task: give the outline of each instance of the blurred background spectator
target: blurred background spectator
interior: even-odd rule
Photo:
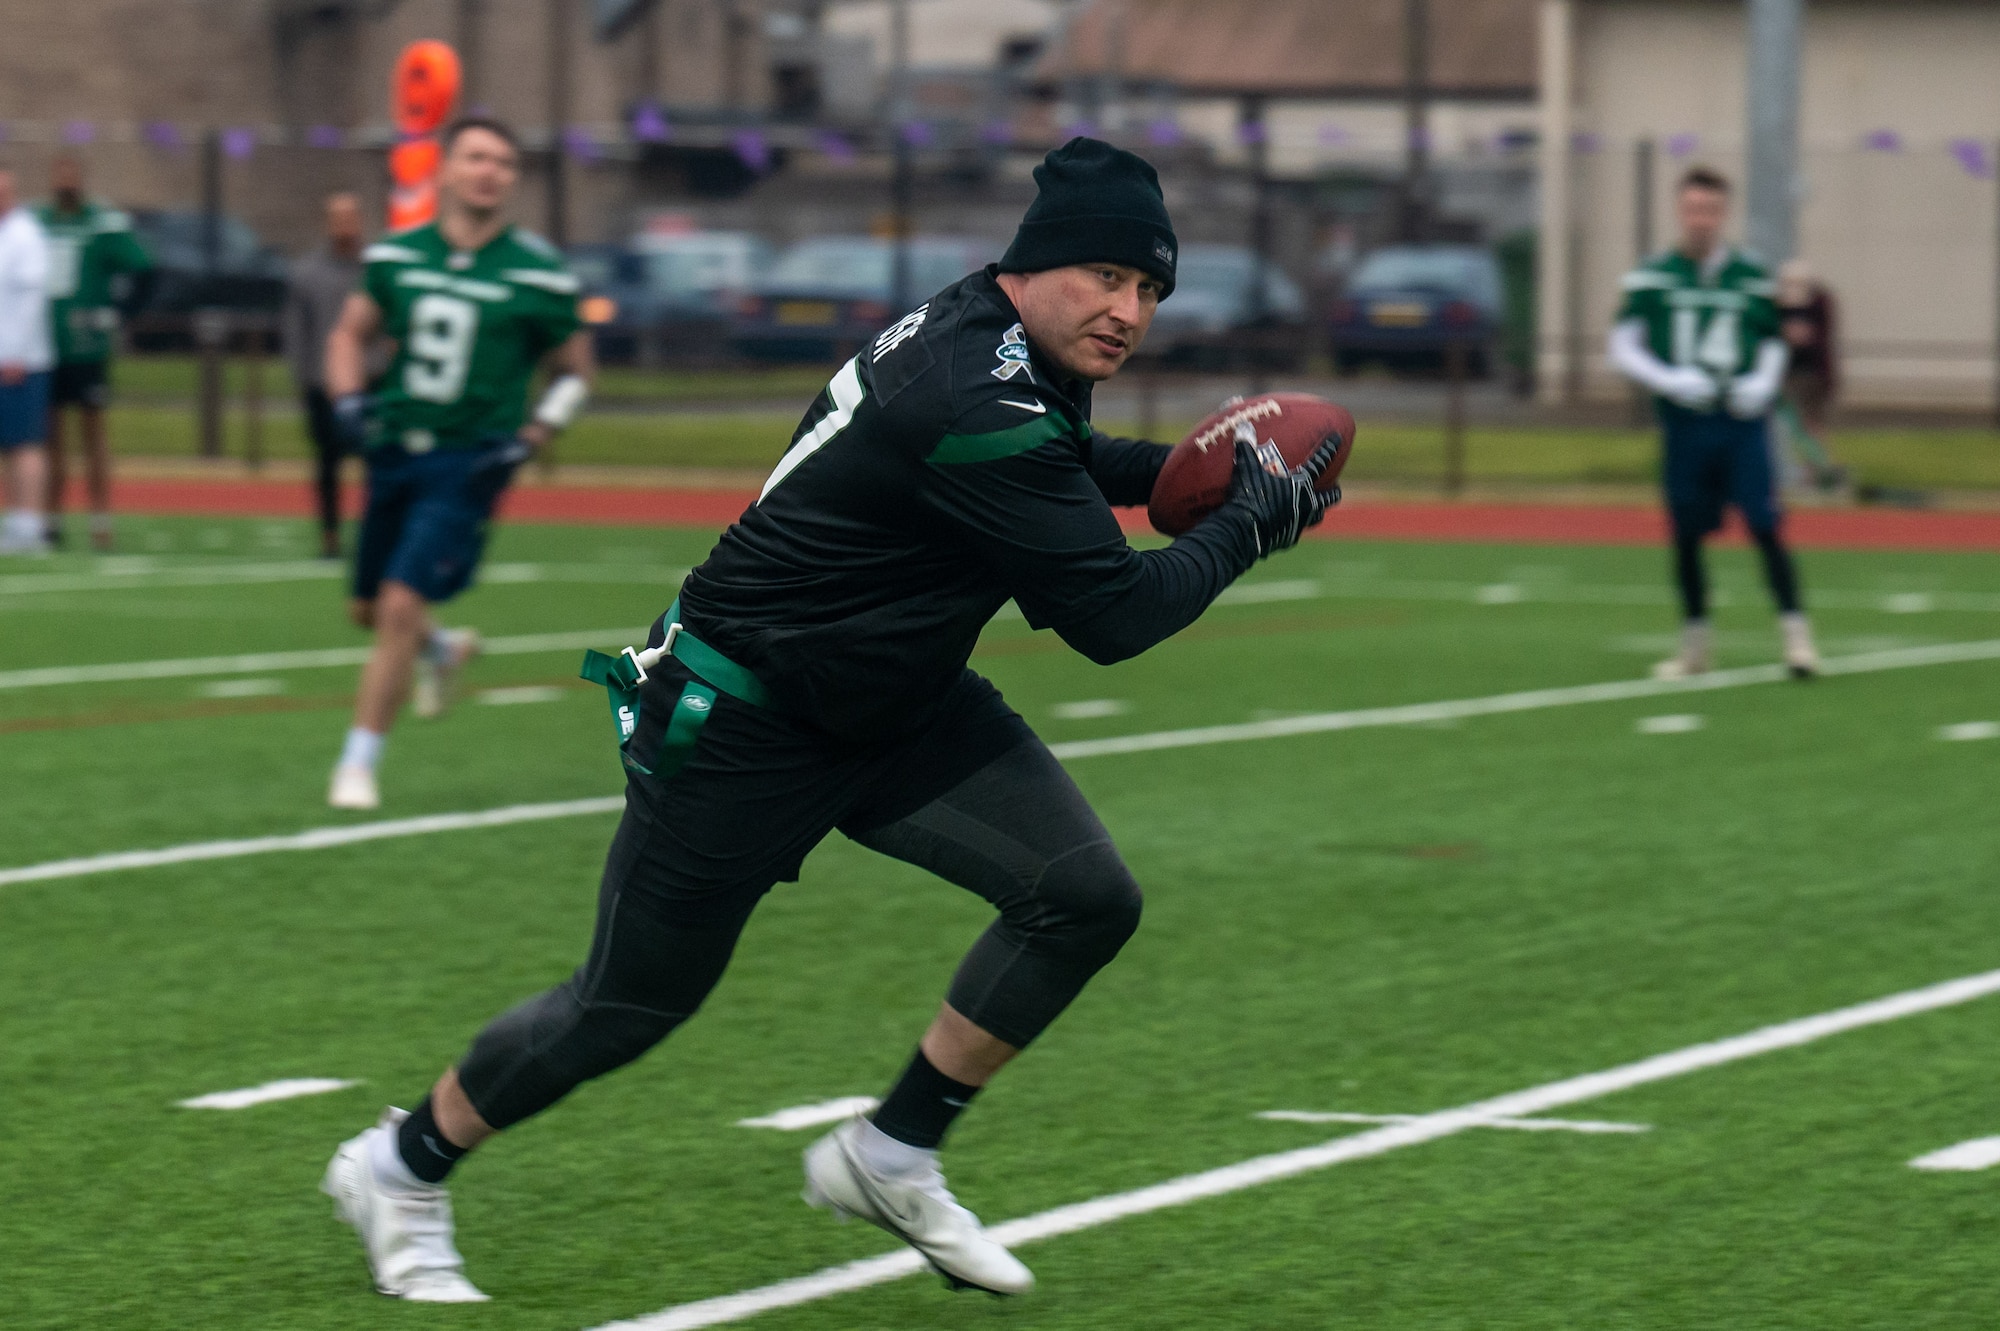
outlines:
[[[300,398],[316,458],[315,491],[323,557],[338,558],[340,553],[339,473],[344,447],[336,428],[331,401],[324,387],[324,347],[347,296],[359,285],[365,225],[358,195],[339,191],[324,200],[325,243],[291,265],[282,323],[285,351]]]

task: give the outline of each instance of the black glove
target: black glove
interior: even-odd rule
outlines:
[[[1253,518],[1261,558],[1296,545],[1305,530],[1320,523],[1327,509],[1340,501],[1338,486],[1322,493],[1315,488],[1318,479],[1337,453],[1340,441],[1332,436],[1322,442],[1301,466],[1278,474],[1267,469],[1253,441],[1239,434],[1235,444],[1235,463],[1228,502],[1245,507]]]
[[[332,404],[333,417],[336,435],[346,452],[358,454],[366,450],[368,418],[373,402],[366,393],[354,392],[336,397]]]

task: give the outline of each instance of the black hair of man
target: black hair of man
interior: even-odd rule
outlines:
[[[507,123],[495,117],[480,115],[471,115],[454,120],[443,132],[440,143],[441,152],[447,156],[452,150],[458,138],[468,131],[483,131],[501,138],[519,156],[523,151],[518,135]]]
[[[1731,193],[1731,184],[1725,176],[1713,168],[1703,165],[1694,165],[1684,172],[1677,185],[1677,193],[1693,189],[1704,190],[1726,195]]]

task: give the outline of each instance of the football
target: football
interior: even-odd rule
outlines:
[[[1333,490],[1352,450],[1356,426],[1349,410],[1323,398],[1301,393],[1274,393],[1230,401],[1201,422],[1172,450],[1154,485],[1147,512],[1154,528],[1164,534],[1178,537],[1223,503],[1228,494],[1234,463],[1234,441],[1240,428],[1247,425],[1255,430],[1258,450],[1270,466],[1281,460],[1287,468],[1300,466],[1323,440],[1331,436],[1340,440],[1334,458],[1316,483],[1319,491]]]

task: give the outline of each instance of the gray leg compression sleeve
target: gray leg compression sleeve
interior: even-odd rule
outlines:
[[[963,960],[947,995],[950,1005],[981,1028],[1016,1047],[1025,1047],[1062,1012],[1094,974],[1112,959],[1139,925],[1141,891],[1087,801],[1043,744],[1032,740],[1017,746],[935,801],[886,826],[849,831],[853,839],[884,854],[918,865],[989,900],[1001,913]]]

